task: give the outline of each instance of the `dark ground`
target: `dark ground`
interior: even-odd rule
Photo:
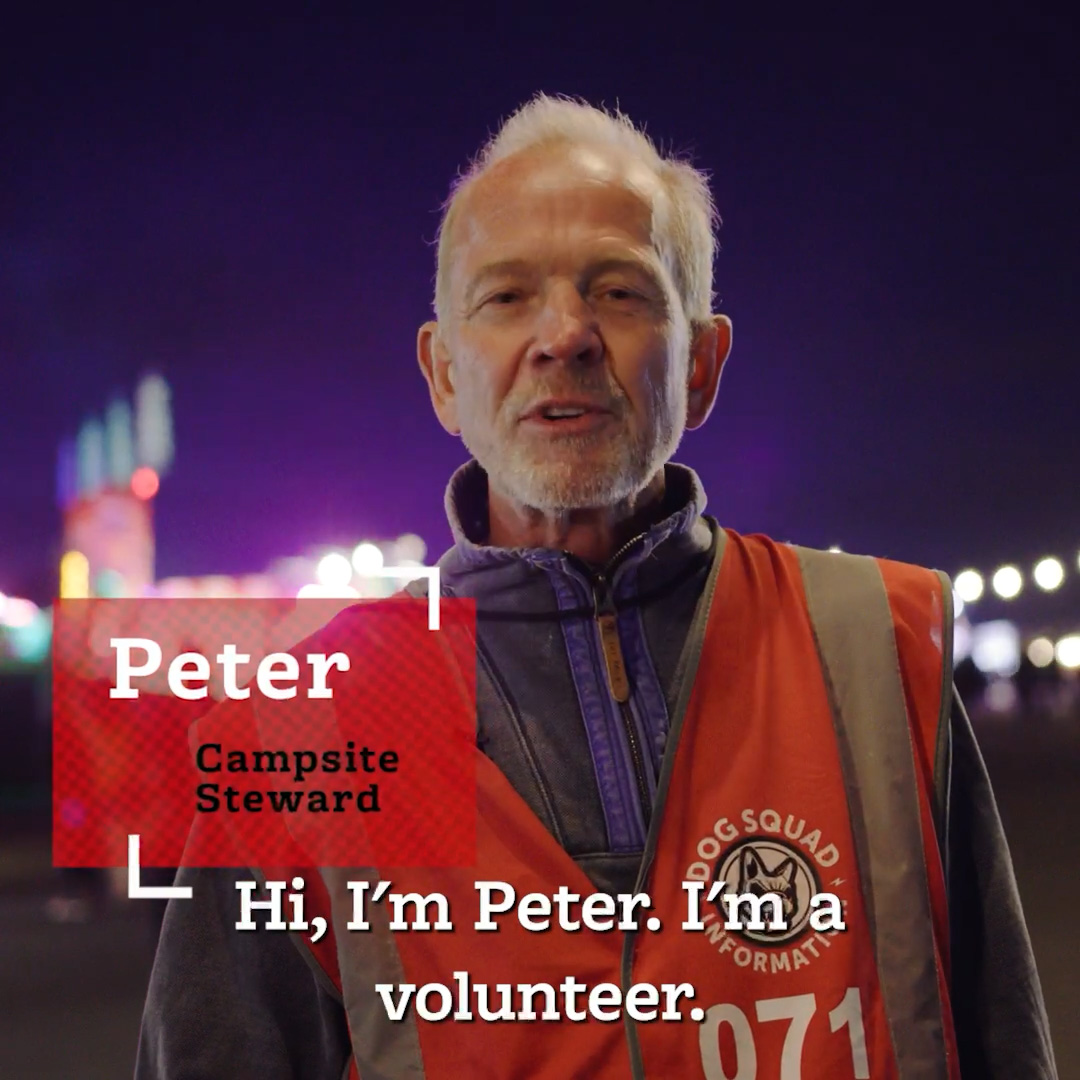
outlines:
[[[113,1080],[131,1076],[142,1001],[152,958],[152,901],[115,900],[103,915],[83,925],[51,923],[44,918],[44,905],[56,883],[49,866],[47,823],[24,816],[13,823],[0,821],[6,835],[0,836],[0,1079],[5,1080]],[[981,721],[977,726],[1010,842],[1049,1009],[1061,1080],[1080,1080],[1080,980],[1080,929],[1076,899],[1080,862],[1080,717],[1067,722]]]

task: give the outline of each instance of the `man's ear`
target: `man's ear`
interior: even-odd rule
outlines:
[[[453,435],[459,435],[461,430],[458,423],[456,398],[450,357],[437,322],[430,321],[423,324],[418,332],[417,345],[418,362],[429,388],[431,400],[438,419],[446,431]]]
[[[710,323],[698,330],[691,344],[688,384],[687,428],[692,430],[704,425],[715,403],[722,369],[730,353],[732,341],[732,322],[726,315],[712,315]]]

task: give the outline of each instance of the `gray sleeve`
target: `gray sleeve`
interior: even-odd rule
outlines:
[[[951,999],[958,1043],[960,1067],[964,1080],[1053,1080],[1057,1077],[1045,1006],[1007,844],[986,768],[969,720],[956,692],[950,725],[952,746],[948,828]]]
[[[329,981],[321,978],[301,954],[291,933],[235,930],[239,901],[235,881],[252,878],[249,871],[180,869],[176,883],[193,887],[192,899],[171,899],[166,911],[143,1014],[134,1080],[342,1080],[351,1052],[344,1010]]]

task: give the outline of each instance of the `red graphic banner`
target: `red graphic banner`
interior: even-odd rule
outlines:
[[[399,598],[351,603],[329,600],[61,600],[56,607],[54,634],[53,849],[55,866],[124,866],[129,834],[139,834],[142,866],[470,866],[475,860],[476,810],[475,604],[464,600],[441,600],[438,629],[430,629],[427,599]]]

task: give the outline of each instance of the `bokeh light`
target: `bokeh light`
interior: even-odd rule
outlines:
[[[316,576],[318,583],[332,589],[342,589],[350,584],[353,574],[353,567],[349,560],[339,552],[331,552],[320,558],[316,571]]]
[[[310,583],[301,587],[297,593],[297,599],[360,599],[360,593],[350,585],[329,585],[321,583]]]
[[[955,579],[954,586],[957,593],[965,603],[972,603],[976,601],[982,596],[984,589],[983,577],[976,571],[968,569],[959,573]]]
[[[977,625],[972,628],[971,658],[982,673],[1007,677],[1016,673],[1020,665],[1020,636],[1018,628],[1008,620],[994,620]]]
[[[1055,654],[1054,642],[1045,637],[1039,637],[1032,640],[1028,645],[1026,652],[1028,658],[1033,665],[1040,668],[1047,667],[1053,662]]]
[[[992,580],[992,586],[996,594],[1004,599],[1011,599],[1017,596],[1022,589],[1023,579],[1018,569],[1010,564],[998,569],[994,574]]]
[[[17,597],[7,597],[3,606],[1,623],[12,630],[31,626],[37,617],[39,610],[38,606],[31,600]]]
[[[1034,568],[1033,575],[1036,584],[1045,591],[1051,591],[1057,589],[1062,583],[1064,579],[1064,567],[1058,559],[1052,557],[1048,557],[1039,561]]]
[[[353,551],[351,560],[352,566],[358,575],[363,576],[374,574],[381,570],[384,565],[384,558],[383,553],[379,547],[369,542],[362,542]]]
[[[972,635],[971,628],[966,620],[959,620],[954,624],[953,645],[953,659],[956,664],[970,656],[971,650],[971,639]]]
[[[135,470],[131,477],[130,486],[136,497],[145,501],[152,499],[158,492],[160,484],[159,476],[156,471],[148,466],[141,466]]]
[[[85,554],[77,550],[71,550],[64,553],[60,561],[59,586],[59,596],[65,599],[88,598],[90,593],[90,574],[89,561]]]
[[[407,533],[399,537],[395,542],[395,557],[399,560],[406,560],[421,565],[427,553],[427,545],[419,535],[412,533]]]
[[[1055,650],[1056,659],[1061,666],[1068,669],[1080,669],[1080,634],[1072,634],[1061,638],[1057,643]]]

